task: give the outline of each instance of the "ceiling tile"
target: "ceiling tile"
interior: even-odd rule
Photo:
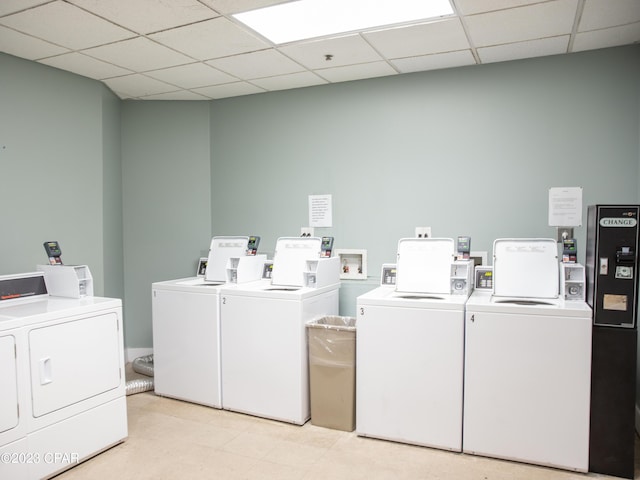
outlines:
[[[261,93],[265,92],[265,90],[246,82],[236,82],[222,85],[205,87],[196,89],[193,91],[214,99],[224,98],[245,95]]]
[[[150,35],[151,38],[163,44],[200,60],[205,60],[257,50],[269,48],[268,44],[245,31],[237,25],[223,17],[219,17],[214,19]]]
[[[5,17],[0,18],[0,23],[23,32],[71,49],[81,49],[133,37],[133,33],[62,1],[57,1]]]
[[[193,62],[193,59],[165,47],[143,37],[133,39],[89,49],[82,52],[91,56],[110,63],[126,68],[130,70],[139,72],[169,67]]]
[[[470,50],[461,50],[459,51],[404,58],[393,60],[390,62],[402,73],[406,73],[447,68],[450,68],[477,64]]]
[[[47,3],[51,0],[2,0],[0,3],[0,16],[1,16],[27,9],[37,5]]]
[[[517,59],[528,58],[567,53],[570,36],[566,35],[522,42],[513,43],[490,47],[486,47],[478,48],[477,51],[482,63],[488,63],[513,60]]]
[[[133,72],[79,53],[72,52],[65,54],[40,60],[41,63],[78,74],[84,76],[100,80],[112,77],[126,75]]]
[[[145,100],[209,100],[209,98],[190,91],[186,91],[181,91],[172,92],[156,94],[140,97],[138,99]]]
[[[362,34],[366,40],[379,52],[388,59],[406,57],[461,50],[470,48],[459,18],[453,18],[434,22],[410,26],[377,31]]]
[[[372,62],[382,60],[382,57],[359,35],[350,35],[341,37],[289,45],[280,47],[279,50],[288,56],[310,69],[316,69]],[[329,53],[333,57],[327,62],[326,57]]]
[[[180,87],[189,89],[232,82],[237,80],[235,78],[208,65],[201,63],[195,63],[159,70],[145,72],[146,75],[157,79]]]
[[[457,6],[460,14],[469,15],[517,7],[536,3],[540,3],[540,0],[454,0]]]
[[[572,51],[575,52],[586,50],[611,47],[640,42],[640,22],[633,24],[605,29],[581,33],[577,34],[574,41]]]
[[[173,0],[169,2],[165,0],[111,0],[107,1],[101,0],[67,0],[72,3],[136,32],[145,34],[217,17],[217,13],[196,0]]]
[[[275,50],[271,49],[217,59],[205,62],[223,71],[242,79],[248,80],[253,79],[299,72],[304,70],[304,68]]]
[[[475,47],[492,46],[507,43],[531,40],[539,38],[570,34],[573,27],[578,0],[558,0],[539,4],[484,14],[470,16],[466,18],[466,23],[469,34]]]
[[[640,1],[636,0],[615,0],[615,8],[611,8],[611,0],[585,0],[584,9],[580,21],[578,29],[581,32],[603,28],[624,25],[636,22],[640,22]]]
[[[317,70],[315,73],[332,83],[370,78],[393,75],[398,74],[386,61],[379,61],[370,63],[342,66]]]
[[[0,26],[0,51],[23,58],[34,60],[63,53],[68,52],[68,49],[61,47],[21,33],[2,26]]]
[[[251,81],[256,85],[267,90],[278,90],[299,88],[323,84],[328,82],[311,72],[302,72],[288,75],[258,79]]]
[[[389,75],[566,53],[568,46],[572,52],[640,43],[640,0],[451,0],[456,12],[467,16],[442,18],[436,21],[354,33],[276,46],[234,19],[233,14],[297,0],[0,0],[0,51],[87,77],[105,81],[121,98],[174,99],[221,98]]]
[[[291,0],[201,0],[203,4],[207,5],[222,14],[230,14],[248,11],[285,2]]]
[[[104,80],[104,83],[108,85],[111,89],[119,94],[123,94],[129,97],[138,97],[148,95],[173,91],[177,90],[176,87],[139,74],[131,75]]]

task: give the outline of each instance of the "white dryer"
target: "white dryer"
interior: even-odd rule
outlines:
[[[468,300],[466,311],[464,425],[463,452],[587,472],[588,468],[591,347],[591,310],[585,302],[564,300],[558,296],[558,263],[556,242],[551,239],[499,239],[494,242],[493,292],[474,292]]]
[[[0,453],[3,459],[0,463],[0,478],[25,479],[48,478],[126,439],[128,431],[126,407],[121,300],[88,296],[77,299],[53,297],[47,294],[42,271],[28,274],[0,277],[0,297],[16,298],[0,301]],[[20,298],[19,291],[27,292],[27,297]],[[7,289],[13,292],[6,296]],[[26,283],[32,284],[24,289]]]
[[[247,255],[255,249],[248,249],[249,237],[214,237],[211,242],[205,277],[193,277],[152,283],[152,313],[154,357],[154,389],[156,394],[217,408],[222,408],[220,348],[220,290],[226,284],[247,281],[254,281],[260,278],[266,257],[262,255]]]
[[[309,237],[284,237],[278,239],[274,255],[272,279],[221,289],[222,404],[225,409],[301,425],[310,418],[306,323],[320,316],[338,315],[339,295],[339,257],[320,258],[321,239]]]
[[[452,266],[454,262],[454,241],[450,239],[402,239],[398,245],[396,286],[382,286],[357,298],[357,320],[356,431],[358,435],[456,451],[462,450],[464,310],[467,294],[451,294]]]

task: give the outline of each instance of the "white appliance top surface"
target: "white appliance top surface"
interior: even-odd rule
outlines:
[[[466,306],[467,312],[482,312],[505,313],[528,315],[542,315],[591,317],[592,311],[588,304],[582,301],[567,301],[562,298],[548,299],[544,298],[534,299],[530,298],[502,297],[494,295],[490,292],[484,291],[474,291],[467,301]]]
[[[102,310],[117,308],[123,306],[120,299],[90,296],[78,298],[71,298],[48,296],[29,299],[21,299],[4,301],[0,305],[0,330],[15,328],[26,325],[72,316],[98,312]]]
[[[191,292],[195,293],[216,294],[220,292],[221,287],[226,284],[223,282],[216,282],[206,281],[204,277],[189,277],[152,283],[152,289],[156,289]]]
[[[328,286],[317,288],[289,286],[275,285],[270,280],[262,280],[254,282],[249,282],[239,285],[222,287],[221,294],[267,298],[277,298],[291,300],[298,300],[322,294],[332,290],[336,290],[340,288],[340,282]]]
[[[435,309],[454,309],[463,310],[468,297],[464,295],[438,294],[422,294],[403,292],[397,291],[394,287],[388,286],[380,286],[364,294],[357,297],[357,301],[358,305],[369,305],[416,308]]]
[[[559,268],[557,243],[554,239],[534,238],[523,238],[519,239],[498,239],[494,241],[493,252],[493,291],[495,295],[507,297],[542,298],[557,298],[559,294]]]
[[[408,238],[399,240],[397,255],[397,266],[396,287],[398,291],[418,293],[446,294],[450,293],[450,286],[451,264],[454,259],[454,240],[446,238]]]
[[[208,281],[219,282],[226,282],[226,270],[229,258],[237,258],[246,255],[249,238],[248,236],[240,236],[236,237],[230,236],[217,236],[212,238],[208,258],[205,276]]]

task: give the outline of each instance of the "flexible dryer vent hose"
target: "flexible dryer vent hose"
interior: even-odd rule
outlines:
[[[147,378],[145,379],[140,378],[138,379],[133,379],[126,382],[126,396],[149,391],[154,389],[154,382],[153,378]],[[135,372],[145,375],[149,377],[153,377],[154,373],[153,360],[153,355],[148,355],[146,356],[136,358],[132,363],[132,367]]]

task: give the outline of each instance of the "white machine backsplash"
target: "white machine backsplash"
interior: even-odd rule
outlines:
[[[559,268],[557,243],[554,239],[536,238],[524,238],[518,239],[495,239],[493,250],[494,263],[493,268],[493,295],[503,297],[542,298],[559,298]]]
[[[280,237],[277,241],[273,261],[272,284],[280,286],[292,286],[303,287],[305,282],[304,272],[308,270],[307,262],[312,261],[319,260],[321,251],[321,239],[316,237]]]
[[[248,235],[235,237],[229,236],[217,236],[212,238],[208,258],[205,279],[208,282],[218,282],[223,283],[227,281],[227,268],[229,265],[229,258],[236,258],[246,256],[249,239]]]
[[[400,240],[398,244],[396,290],[400,292],[434,294],[469,294],[472,288],[472,261],[455,261],[455,243],[453,239],[447,238],[408,238]]]

